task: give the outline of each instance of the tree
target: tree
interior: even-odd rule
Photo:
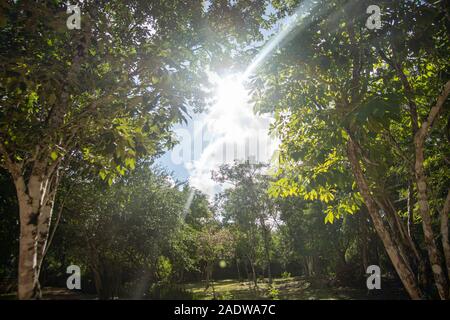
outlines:
[[[71,258],[72,263],[79,264],[86,270],[85,274],[92,278],[99,298],[106,299],[124,296],[139,299],[145,296],[151,285],[161,280],[168,280],[172,275],[172,262],[179,249],[176,244],[183,227],[182,215],[187,196],[169,181],[167,174],[146,162],[141,162],[131,174],[120,178],[110,187],[96,175],[80,171],[65,180],[59,198],[65,198],[62,223],[59,235],[55,239],[58,250],[54,253],[57,257],[60,251],[66,252]]]
[[[220,226],[214,221],[210,221],[204,227],[197,235],[198,246],[198,250],[197,254],[200,261],[204,263],[205,282],[205,291],[210,287],[210,282],[213,276],[214,266],[221,261],[225,262],[231,258],[232,248],[234,240],[232,235],[229,230]]]
[[[167,51],[180,44],[180,37],[188,22],[177,20],[181,26],[175,31],[160,21],[168,21],[169,8],[145,5],[144,2],[134,1],[124,4],[110,2],[101,7],[96,3],[85,3],[80,7],[83,14],[83,30],[73,32],[65,29],[64,4],[58,1],[51,3],[12,2],[6,4],[2,19],[7,21],[1,32],[2,41],[1,128],[0,148],[3,166],[11,173],[16,187],[20,210],[21,232],[19,267],[19,298],[39,298],[39,275],[47,240],[54,200],[59,180],[60,169],[66,165],[71,156],[82,154],[85,160],[100,167],[100,175],[112,183],[115,173],[134,168],[135,159],[145,154],[153,154],[171,141],[168,130],[171,123],[179,118],[185,100],[198,98],[198,94],[187,91],[182,100],[178,93],[166,89],[178,86],[187,80],[182,63],[186,58],[181,56],[169,62]],[[152,36],[152,28],[159,31]],[[172,66],[172,71],[163,71]]]
[[[20,209],[19,299],[36,298],[40,296],[39,275],[46,246],[55,197],[60,178],[61,169],[67,167],[72,157],[81,157],[99,172],[101,177],[112,184],[116,176],[134,168],[137,158],[157,154],[162,148],[173,145],[170,129],[172,124],[183,119],[188,105],[201,109],[204,104],[202,86],[207,80],[205,63],[216,53],[218,60],[230,41],[223,42],[243,29],[257,30],[256,17],[265,10],[263,6],[246,1],[234,5],[212,2],[210,11],[206,11],[201,1],[166,1],[154,2],[135,0],[131,1],[78,1],[81,14],[81,30],[68,30],[66,26],[67,15],[65,1],[2,1],[0,13],[1,28],[0,33],[1,52],[0,163],[11,175],[14,181]],[[244,14],[235,8],[244,5],[254,9],[245,15],[247,23],[242,25]],[[226,15],[228,19],[217,19],[216,15]],[[216,41],[221,41],[225,44],[220,47]]]
[[[266,267],[270,284],[272,284],[271,259],[271,224],[276,216],[275,204],[269,197],[267,191],[269,181],[268,176],[264,174],[265,165],[261,164],[239,163],[235,161],[234,165],[224,165],[220,167],[218,172],[213,172],[213,178],[220,183],[227,183],[233,186],[231,189],[226,189],[223,195],[224,199],[223,209],[225,218],[231,222],[236,224],[239,230],[244,234],[251,249],[247,252],[252,270],[253,278],[256,287],[255,261],[258,243],[256,232],[260,232],[261,236],[265,262]]]
[[[362,200],[374,226],[398,274],[411,298],[417,299],[426,297],[423,279],[427,277],[425,264],[430,263],[436,289],[441,299],[448,299],[448,275],[443,267],[440,248],[435,241],[434,224],[441,224],[443,248],[448,248],[448,172],[443,155],[448,153],[447,144],[441,142],[449,139],[444,133],[445,121],[439,121],[439,114],[445,113],[442,119],[449,119],[444,107],[450,92],[448,77],[448,43],[445,4],[439,3],[433,4],[421,1],[378,2],[383,14],[382,30],[367,30],[365,10],[371,3],[365,0],[346,4],[340,1],[320,1],[317,6],[312,6],[296,24],[291,36],[258,73],[253,80],[254,94],[259,112],[276,111],[277,124],[273,127],[282,140],[279,179],[271,191],[276,196],[298,195],[306,199],[317,198],[331,206],[326,210],[328,223],[346,212],[357,212]],[[423,226],[424,243],[429,259],[424,259],[420,247],[399,215],[407,209],[404,201],[398,202],[408,189],[410,221],[416,213]],[[276,1],[275,6],[280,16],[294,11],[296,4],[282,4]],[[415,195],[419,206],[415,210]],[[337,196],[345,191],[347,195]]]

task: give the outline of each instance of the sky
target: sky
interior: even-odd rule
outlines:
[[[166,153],[159,160],[159,164],[172,171],[174,180],[188,180],[191,186],[207,194],[212,198],[214,194],[221,190],[221,186],[214,182],[211,178],[211,170],[217,170],[221,164],[231,164],[235,161],[270,162],[277,145],[277,140],[268,136],[269,125],[273,120],[270,115],[264,115],[258,116],[253,113],[252,105],[248,102],[248,92],[241,83],[238,75],[231,75],[224,79],[216,77],[212,81],[217,83],[218,89],[216,93],[217,102],[206,112],[198,114],[193,114],[185,125],[176,125],[174,131],[180,143]]]
[[[205,113],[191,114],[192,118],[188,120],[187,124],[174,126],[174,131],[180,143],[171,150],[167,152],[158,160],[159,164],[171,172],[174,179],[181,181],[188,181],[191,186],[207,194],[211,198],[224,187],[211,180],[211,172],[218,169],[221,164],[231,164],[235,161],[244,161],[268,163],[272,161],[279,142],[276,138],[269,136],[269,128],[274,119],[269,115],[256,115],[253,111],[253,107],[249,101],[249,94],[244,87],[245,80],[258,66],[263,61],[270,58],[270,54],[293,29],[300,14],[282,20],[270,30],[262,30],[263,35],[269,40],[252,62],[241,74],[228,75],[224,78],[220,78],[214,74],[210,74],[210,79],[217,87],[215,94],[217,102]],[[306,1],[307,5],[311,5],[314,1]],[[269,8],[267,14],[270,14],[273,9]],[[299,8],[298,13],[303,9]]]

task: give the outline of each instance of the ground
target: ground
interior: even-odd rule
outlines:
[[[197,283],[186,285],[186,288],[194,293],[195,299],[213,299],[214,295],[218,299],[260,299],[313,300],[319,299],[330,300],[378,299],[405,299],[407,298],[403,290],[396,289],[389,281],[384,281],[386,285],[379,290],[372,290],[341,287],[329,287],[324,279],[299,277],[284,278],[274,279],[273,287],[275,290],[269,290],[269,286],[266,280],[258,283],[258,289],[254,290],[249,282],[239,282],[235,280],[220,280],[215,282],[206,292],[204,283]]]
[[[215,281],[209,289],[205,291],[205,282],[198,282],[184,285],[186,290],[191,291],[194,295],[194,299],[203,300],[219,299],[230,300],[236,300],[240,299],[247,300],[266,299],[297,300],[333,300],[384,299],[392,300],[407,299],[407,297],[403,290],[398,289],[398,285],[394,285],[388,280],[382,281],[382,288],[379,290],[358,289],[345,287],[330,287],[324,279],[317,278],[297,277],[291,277],[287,278],[280,278],[274,279],[273,287],[270,291],[267,279],[258,282],[258,288],[255,290],[250,282],[241,282],[232,279]],[[61,300],[97,299],[95,295],[81,293],[77,291],[73,291],[63,288],[56,288],[48,287],[43,289],[43,299],[48,300],[50,299]],[[0,294],[0,300],[5,299],[16,299],[16,294]]]

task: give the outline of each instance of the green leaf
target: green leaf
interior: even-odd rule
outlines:
[[[54,162],[58,157],[58,153],[56,151],[52,151],[50,157],[51,155],[51,158]]]
[[[134,170],[135,168],[135,159],[133,158],[126,158],[125,161],[125,165],[131,169]]]
[[[334,220],[334,215],[332,211],[330,210],[329,210],[324,220],[326,224],[327,223],[333,224]]]

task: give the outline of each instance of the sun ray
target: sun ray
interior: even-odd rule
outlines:
[[[298,32],[306,26],[302,23],[305,17],[317,6],[319,2],[313,0],[309,0],[304,2],[296,9],[294,14],[289,17],[286,22],[282,27],[282,30],[269,41],[256,56],[253,60],[251,64],[248,66],[243,75],[243,79],[247,79],[261,64],[285,38],[293,32],[293,31]]]

